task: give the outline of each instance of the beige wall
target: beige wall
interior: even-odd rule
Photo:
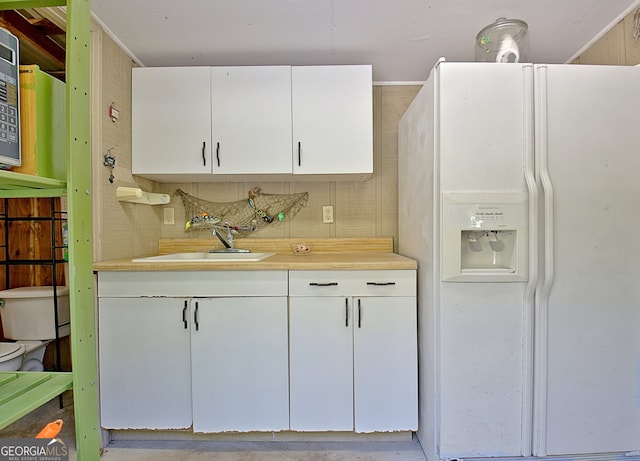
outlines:
[[[135,64],[104,31],[95,25],[92,32],[92,79],[91,83],[92,99],[92,179],[94,194],[94,261],[155,253],[160,235],[160,222],[161,210],[157,207],[146,206],[120,202],[115,197],[116,186],[139,186],[148,191],[156,191],[158,185],[143,179],[134,179],[131,174],[131,69]],[[107,151],[117,159],[114,170],[103,165]],[[109,108],[112,103],[119,112],[120,118],[114,122],[109,117]],[[108,180],[111,173],[114,177],[113,184]]]
[[[640,63],[640,43],[633,36],[635,16],[635,12],[632,12],[605,34],[586,51],[577,58],[573,63],[582,64],[619,65],[636,65]]]
[[[397,239],[397,182],[402,179],[397,177],[397,122],[419,89],[419,86],[377,86],[373,88],[374,108],[374,176],[366,182],[295,182],[191,183],[161,184],[131,176],[131,139],[130,78],[133,61],[104,33],[98,27],[92,36],[93,153],[94,215],[94,260],[99,260],[129,257],[156,253],[158,238],[194,238],[208,236],[203,232],[184,233],[184,224],[187,218],[179,198],[174,196],[169,206],[175,209],[175,225],[162,225],[162,207],[122,203],[115,199],[115,186],[139,186],[146,190],[172,194],[177,187],[202,199],[220,202],[234,201],[246,198],[248,190],[260,185],[265,193],[285,194],[305,191],[309,193],[308,205],[290,222],[272,225],[252,235],[256,238],[267,237],[340,237],[392,236]],[[633,37],[634,14],[630,14],[607,33],[574,62],[581,64],[600,64],[633,65],[640,63],[640,45]],[[111,170],[103,165],[104,155],[109,148],[116,159],[113,184],[108,181]],[[322,205],[335,205],[335,224],[322,224]],[[108,118],[108,108],[113,102],[120,113],[120,118],[114,123]],[[416,206],[420,206],[420,198],[416,198]]]

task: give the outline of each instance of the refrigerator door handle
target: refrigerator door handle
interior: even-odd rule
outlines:
[[[524,177],[528,192],[528,281],[524,295],[524,321],[523,354],[525,358],[522,371],[523,375],[522,443],[522,456],[531,456],[533,451],[533,407],[534,347],[534,328],[535,296],[538,279],[538,221],[540,192],[536,181],[535,160],[535,142],[534,91],[533,72],[532,67],[524,65],[523,69],[525,82],[523,99],[524,103],[525,122],[523,134],[524,138]]]
[[[547,452],[546,444],[547,422],[547,352],[546,347],[548,334],[547,325],[549,296],[553,280],[553,275],[554,240],[553,236],[554,220],[554,192],[548,169],[548,117],[546,101],[547,95],[547,67],[539,64],[536,68],[535,78],[536,106],[536,150],[535,157],[537,173],[537,179],[541,189],[541,198],[543,202],[542,219],[544,220],[542,228],[538,227],[543,232],[542,239],[537,239],[536,244],[544,246],[544,261],[537,271],[542,273],[542,279],[539,283],[535,298],[535,356],[534,367],[535,373],[534,388],[535,402],[533,410],[534,427],[533,438],[533,456],[546,456]]]
[[[554,250],[553,246],[554,210],[554,192],[548,169],[547,128],[548,119],[544,100],[536,106],[540,117],[537,128],[540,133],[539,168],[539,173],[543,196],[544,206],[544,273],[541,290],[541,299],[547,302],[553,278],[553,258]],[[540,79],[539,85],[541,89],[539,92],[541,100],[546,94],[546,68],[539,68],[539,74],[545,76]]]
[[[528,282],[525,294],[526,300],[533,306],[535,291],[538,280],[538,216],[539,212],[538,207],[540,193],[536,182],[535,157],[534,142],[538,142],[534,138],[534,119],[533,115],[525,116],[524,142],[525,140],[524,155],[524,178],[527,186],[529,203],[528,212],[528,234],[529,238],[528,247],[528,261],[529,265],[528,274]],[[533,114],[533,83],[531,73],[527,73],[525,78],[528,82],[525,86],[525,114]]]

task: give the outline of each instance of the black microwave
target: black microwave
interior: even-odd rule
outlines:
[[[19,43],[17,37],[0,27],[0,168],[6,169],[12,166],[21,166],[21,159],[19,97]]]

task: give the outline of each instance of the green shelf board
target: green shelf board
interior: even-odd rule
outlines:
[[[0,428],[4,428],[50,400],[73,387],[72,373],[60,372],[0,372]]]
[[[0,197],[4,198],[21,197],[44,197],[61,196],[66,194],[67,185],[65,181],[23,174],[4,170],[0,170]]]
[[[66,0],[0,0],[0,10],[10,10],[17,9],[34,8],[43,7],[64,6],[67,4]]]

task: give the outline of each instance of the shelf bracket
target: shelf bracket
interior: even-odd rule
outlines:
[[[168,194],[152,193],[144,191],[139,188],[118,186],[116,190],[116,196],[119,201],[141,204],[154,205],[166,204],[170,203],[170,197]]]

